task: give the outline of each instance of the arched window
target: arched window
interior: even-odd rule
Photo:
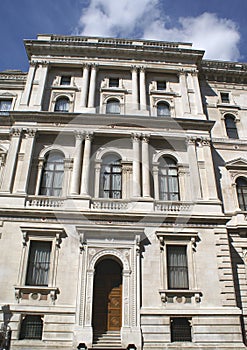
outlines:
[[[233,115],[229,114],[228,113],[225,117],[225,125],[227,136],[232,139],[238,139],[238,134],[235,121],[235,117]]]
[[[160,159],[159,170],[159,196],[160,200],[171,201],[176,201],[180,199],[179,193],[178,172],[177,168],[177,164],[175,160],[169,157],[163,157]]]
[[[103,198],[109,198],[120,199],[122,196],[122,172],[121,159],[116,155],[108,155],[103,158],[102,167],[101,166],[100,187],[100,197]]]
[[[106,108],[106,113],[109,114],[120,114],[120,104],[119,100],[115,99],[111,99],[107,101]]]
[[[69,99],[66,97],[61,97],[56,100],[55,107],[55,111],[60,112],[68,112],[69,110]]]
[[[62,191],[62,187],[64,172],[64,155],[60,152],[54,151],[50,151],[46,157],[44,164],[41,181],[40,192],[41,195],[52,196],[60,196]]]
[[[161,102],[157,103],[157,116],[166,117],[170,117],[170,107],[168,103],[164,102]]]
[[[240,209],[244,211],[247,211],[247,179],[243,177],[238,177],[240,178],[237,178],[236,184],[238,200]]]

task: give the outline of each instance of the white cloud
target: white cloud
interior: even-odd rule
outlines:
[[[161,0],[91,0],[88,6],[83,9],[77,31],[82,35],[100,36],[123,37],[127,38],[136,37],[155,40],[192,42],[194,48],[206,50],[205,58],[224,60],[238,60],[240,56],[238,45],[241,37],[236,24],[232,20],[217,17],[215,14],[206,12],[196,17],[185,17],[179,18],[177,26],[169,27],[169,16],[160,11],[159,6]]]

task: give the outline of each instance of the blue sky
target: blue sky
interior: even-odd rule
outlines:
[[[0,0],[0,44],[2,49],[0,56],[0,71],[7,69],[20,69],[26,71],[28,67],[28,62],[23,43],[23,39],[35,39],[37,34],[42,33],[90,35],[120,37],[131,37],[170,41],[188,41],[194,43],[194,47],[206,50],[205,57],[210,59],[233,60],[247,62],[247,28],[246,24],[247,0],[106,0]]]

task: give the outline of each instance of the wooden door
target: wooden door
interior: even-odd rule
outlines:
[[[122,273],[120,265],[113,260],[108,259],[102,261],[96,268],[94,287],[93,317],[93,325],[94,331],[100,332],[111,331],[116,331],[120,330],[121,326],[122,314]]]

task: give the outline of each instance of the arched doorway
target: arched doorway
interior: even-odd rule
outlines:
[[[94,332],[101,333],[109,331],[119,331],[122,325],[122,268],[120,264],[112,259],[108,258],[103,260],[102,260],[96,265],[95,272],[94,282],[93,303],[93,316],[92,320],[93,328]]]

